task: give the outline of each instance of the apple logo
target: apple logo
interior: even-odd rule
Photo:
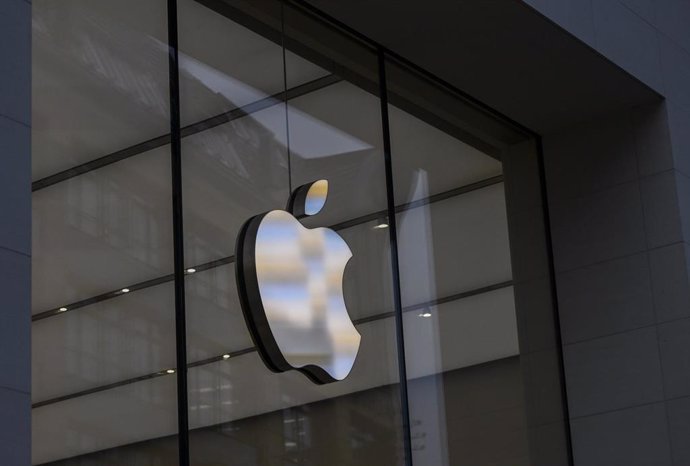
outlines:
[[[305,228],[298,219],[317,214],[327,202],[328,180],[320,180],[299,187],[291,194],[286,211],[275,210],[252,217],[241,228],[236,245],[236,280],[244,317],[260,356],[268,368],[275,372],[282,372],[294,369],[301,372],[318,385],[342,380],[350,373],[356,358],[361,338],[349,316],[343,296],[343,279],[345,268],[352,255],[351,250],[339,234],[328,228]]]

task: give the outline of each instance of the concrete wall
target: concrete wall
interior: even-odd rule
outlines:
[[[677,207],[677,177],[671,170],[653,171],[646,160],[648,155],[671,151],[669,145],[662,148],[663,134],[650,138],[649,120],[663,117],[664,107],[660,104],[609,115],[545,135],[543,140],[545,153],[558,298],[573,449],[576,465],[670,465],[671,450],[665,401],[668,394],[663,376],[665,363],[662,348],[662,327],[688,311],[678,299],[687,285]],[[670,373],[680,371],[680,367],[668,367]],[[664,133],[663,125],[658,125],[659,132]]]
[[[2,221],[0,225],[0,295],[2,299],[0,306],[0,463],[4,466],[25,466],[30,464],[30,299],[31,208],[30,185],[30,130],[31,40],[30,36],[31,4],[23,0],[0,0],[0,209]]]
[[[528,0],[529,4],[666,98],[664,102],[621,111],[544,135],[558,288],[575,465],[690,466],[690,286],[689,279],[690,203],[690,2],[686,0],[594,0],[586,2],[570,0]]]

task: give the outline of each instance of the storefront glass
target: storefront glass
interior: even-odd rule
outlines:
[[[427,74],[297,2],[274,0],[178,0],[169,17],[166,2],[134,2],[126,8],[101,2],[35,0],[34,7],[34,427],[34,464],[249,466],[296,465],[568,465],[560,366],[537,143],[534,136],[473,102]],[[269,212],[284,220],[265,227],[261,246],[247,254],[248,220]],[[280,366],[288,361],[332,361],[339,380],[319,379],[321,372]],[[265,328],[290,340],[290,358],[271,360]],[[247,298],[253,269],[261,269],[273,285],[260,292],[261,308]],[[297,196],[291,202],[295,219],[285,212],[292,193],[319,180],[320,203]],[[177,49],[168,49],[168,23],[176,29]],[[348,322],[334,323],[335,310],[346,307]],[[270,307],[275,317],[260,326],[255,320]],[[181,163],[181,181],[172,176],[175,159]],[[169,68],[170,51],[179,55],[178,67]],[[172,196],[180,194],[181,211],[174,212]],[[174,237],[182,246],[175,264]],[[169,97],[169,79],[180,85]],[[356,332],[342,333],[351,320]]]
[[[175,330],[172,270],[170,147],[167,27],[164,1],[40,0],[33,3],[33,156],[32,398],[33,463],[40,464],[97,452],[96,464],[177,464],[176,386],[174,373],[175,363]],[[147,462],[128,462],[126,451]],[[153,445],[145,441],[157,438],[166,439]]]

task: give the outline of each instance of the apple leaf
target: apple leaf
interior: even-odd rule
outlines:
[[[295,217],[300,218],[318,214],[323,208],[327,200],[328,188],[328,181],[324,179],[303,185],[294,190],[288,203],[287,211],[291,212]]]

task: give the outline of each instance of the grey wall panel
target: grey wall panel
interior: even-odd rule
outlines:
[[[661,167],[664,163],[650,163],[654,153],[663,156],[669,144],[668,128],[658,122],[658,112],[664,111],[664,104],[619,112],[543,136],[547,182],[552,222],[553,246],[564,349],[565,375],[570,414],[575,465],[606,464],[647,464],[670,465],[669,437],[666,428],[666,381],[660,348],[659,323],[682,313],[684,299],[688,292],[687,269],[683,243],[676,181],[681,174],[672,168],[653,173],[650,167]],[[653,436],[645,447],[624,450],[619,447],[648,434]],[[624,177],[621,171],[631,164],[634,169]],[[581,158],[588,168],[583,169],[576,164]],[[654,402],[654,410],[646,409]],[[628,122],[620,126],[615,121]],[[603,173],[595,169],[601,165]]]
[[[594,46],[596,50],[646,84],[659,92],[663,92],[664,88],[659,59],[659,46],[657,32],[653,26],[621,2],[617,0],[594,0],[592,4],[596,40]]]
[[[656,318],[658,322],[674,321],[683,318],[690,317],[690,290],[688,286],[688,282],[690,275],[688,258],[690,252],[686,243],[678,243],[649,251],[649,260],[652,282]]]
[[[658,348],[656,329],[652,327],[566,345],[564,357],[566,366],[570,413],[572,418],[579,418],[594,414],[657,402],[663,400],[663,383]]]
[[[572,422],[572,430],[575,465],[667,466],[671,465],[665,410],[663,403],[654,404],[577,419]]]
[[[681,465],[690,463],[690,444],[687,440],[690,436],[690,398],[685,397],[679,399],[670,401],[667,405],[672,452],[674,464]]]
[[[577,269],[560,275],[559,288],[559,308],[562,326],[562,338],[564,343],[573,343],[647,326],[654,324],[655,320],[652,290],[649,278],[650,271],[647,256],[644,252]]]
[[[30,463],[30,255],[31,250],[30,143],[30,33],[31,3],[21,0],[5,0],[0,3],[0,219],[0,295],[4,296],[0,317],[0,464],[10,466],[24,466]]]
[[[639,109],[633,117],[636,125],[635,150],[637,157],[650,276],[656,325],[644,329],[648,349],[643,356],[639,350],[645,343],[632,332],[610,338],[631,339],[637,348],[626,351],[630,359],[639,353],[635,366],[619,373],[624,379],[642,373],[642,359],[649,362],[646,376],[656,380],[645,380],[638,388],[654,386],[654,398],[649,391],[647,402],[658,396],[659,385],[664,393],[659,403],[645,407],[630,407],[614,413],[573,421],[574,444],[576,464],[687,464],[689,457],[687,445],[688,428],[690,424],[687,344],[690,334],[687,318],[690,307],[690,290],[688,268],[688,235],[690,220],[690,116],[690,2],[674,0],[654,2],[642,0],[592,0],[596,40],[592,46],[609,59],[662,94],[666,99],[662,106]],[[570,32],[578,33],[571,25],[555,16],[541,2],[529,0],[530,4]],[[579,380],[578,384],[594,392],[605,393],[607,388],[604,382]],[[623,325],[633,317],[632,308],[615,310],[617,324]],[[564,332],[570,332],[582,324],[564,319]],[[608,433],[595,443],[590,443],[605,425]],[[661,381],[656,366],[650,357],[659,357],[661,362]],[[565,366],[570,379],[577,377],[577,368]],[[641,437],[644,436],[644,448],[629,448]],[[635,285],[632,281],[621,295],[630,295]],[[555,0],[549,6],[569,4],[569,0]],[[630,383],[619,379],[613,383],[621,388]],[[629,272],[613,273],[623,281]],[[618,453],[606,452],[605,447],[612,451],[617,444],[621,446]],[[601,321],[598,326],[603,331],[609,323]],[[610,400],[611,408],[622,399]],[[577,389],[573,396],[580,397]]]
[[[684,319],[675,321],[668,322],[659,326],[659,334],[660,354],[664,377],[664,386],[667,399],[685,398],[690,397],[690,345],[688,345],[688,334],[690,334],[690,319]],[[690,418],[686,421],[690,422]]]
[[[28,394],[22,392],[4,388],[0,388],[0,460],[4,466],[26,466],[30,464],[30,445],[31,433],[30,410],[30,402]]]
[[[0,115],[4,116],[27,126],[31,124],[30,103],[31,97],[30,92],[31,80],[30,76],[31,48],[31,4],[23,0],[4,0],[0,5]]]

